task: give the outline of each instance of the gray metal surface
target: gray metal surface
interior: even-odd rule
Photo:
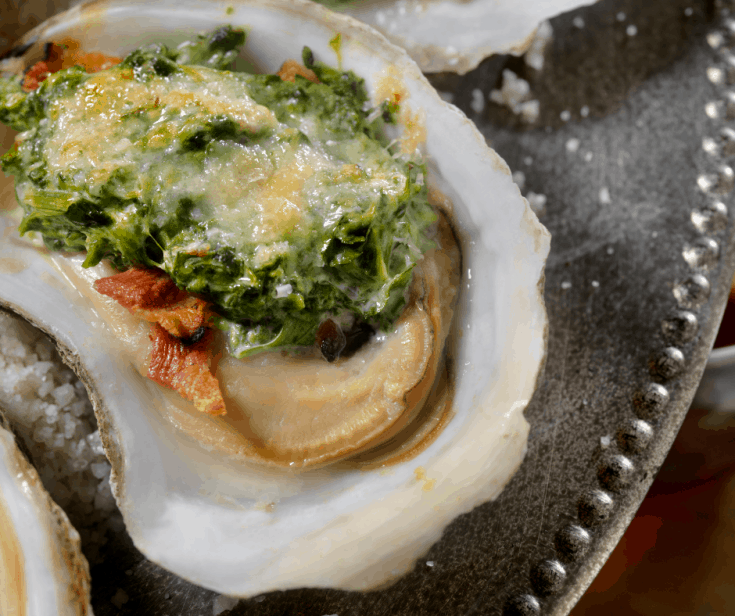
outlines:
[[[727,132],[731,32],[726,9],[705,1],[660,0],[645,3],[607,0],[552,21],[556,35],[539,74],[517,59],[493,58],[465,77],[440,75],[432,78],[472,118],[513,169],[525,172],[527,192],[543,193],[547,199],[543,221],[553,234],[545,294],[550,322],[549,352],[544,380],[525,413],[532,426],[526,460],[499,498],[454,521],[411,573],[383,591],[360,593],[308,589],[271,594],[238,602],[226,615],[431,615],[566,614],[592,580],[632,518],[673,441],[699,381],[723,311],[735,265],[731,169],[726,165],[735,152]],[[104,563],[93,567],[93,605],[96,615],[211,615],[218,595],[183,582],[145,560],[122,533],[107,543]],[[477,89],[485,100],[506,66],[527,77],[542,109],[538,122],[530,130],[504,108],[489,106],[477,114]],[[570,121],[562,121],[562,111],[569,111]]]

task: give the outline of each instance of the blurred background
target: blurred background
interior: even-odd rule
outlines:
[[[735,614],[735,414],[718,411],[705,387],[701,387],[674,444],[643,503],[622,539],[588,590],[572,612],[571,616],[588,616],[600,614],[618,614],[648,616],[727,616]],[[716,354],[729,354],[735,344],[735,297],[732,291],[715,344]],[[715,384],[735,383],[735,362],[729,359],[726,369],[717,371]]]

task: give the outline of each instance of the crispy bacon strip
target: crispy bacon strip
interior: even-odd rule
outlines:
[[[126,271],[95,281],[94,286],[97,291],[114,299],[124,307],[132,310],[137,309],[159,308],[177,302],[183,298],[185,292],[179,290],[169,276],[160,269],[150,268],[132,267]]]
[[[62,69],[63,59],[62,61],[63,52],[63,48],[53,43],[48,47],[46,59],[35,64],[26,72],[23,85],[23,88],[30,91],[38,88],[40,84],[52,73],[57,72]]]
[[[226,411],[225,406],[218,382],[209,369],[210,352],[209,347],[213,332],[209,329],[198,342],[187,345],[167,332],[159,325],[155,323],[150,337],[153,343],[148,377],[163,386],[175,390],[186,399],[192,401],[199,411],[215,416],[224,415]]]
[[[168,333],[180,338],[191,338],[200,327],[205,327],[213,314],[207,302],[193,296],[187,295],[183,300],[167,306],[159,308],[134,310],[134,313],[147,321],[160,324]]]
[[[289,59],[284,62],[277,74],[283,81],[295,82],[296,75],[299,75],[314,83],[319,83],[319,79],[313,71],[292,59]]]
[[[37,89],[44,80],[52,73],[78,65],[84,67],[87,72],[91,73],[106,69],[121,62],[121,58],[109,56],[99,53],[85,53],[79,49],[79,43],[71,39],[65,39],[62,44],[50,43],[47,48],[46,59],[35,64],[27,71],[24,79],[23,88],[28,91]]]
[[[97,291],[112,298],[136,315],[150,322],[159,324],[169,333],[179,338],[190,338],[201,327],[206,326],[213,314],[208,303],[179,289],[165,272],[159,269],[134,267],[124,272],[95,281],[94,286]]]
[[[94,286],[97,291],[112,298],[136,315],[154,324],[151,336],[153,344],[148,375],[152,380],[181,394],[184,398],[193,402],[198,410],[213,415],[225,414],[225,407],[217,380],[211,373],[208,366],[211,356],[209,345],[213,331],[204,328],[213,314],[208,303],[177,288],[168,275],[160,269],[134,267],[126,271],[95,281]],[[185,340],[190,338],[201,329],[205,334],[194,343],[186,344]]]

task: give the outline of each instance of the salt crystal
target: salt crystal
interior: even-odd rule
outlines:
[[[626,17],[626,15],[624,12],[621,12],[617,13],[616,17],[619,22],[625,21]]]
[[[576,138],[570,138],[566,143],[566,148],[568,152],[572,153],[576,152],[579,148],[580,144],[580,140]]]
[[[602,436],[600,439],[601,447],[605,448],[609,447],[611,443],[611,437],[606,435],[607,436]]]
[[[599,288],[600,284],[599,281],[593,280],[591,283],[592,287],[597,288]]]
[[[92,453],[84,439],[80,439],[80,440],[69,443],[69,453],[72,458],[83,458],[86,451]]]
[[[69,405],[69,410],[74,416],[78,418],[84,415],[87,411],[87,405],[86,401],[82,400],[78,400]]]
[[[485,106],[485,100],[481,89],[475,88],[472,92],[472,101],[470,102],[470,106],[473,111],[478,114],[483,113]]]
[[[637,35],[638,31],[637,27],[634,25],[629,25],[626,29],[626,34],[631,37]]]
[[[69,464],[70,469],[74,472],[80,472],[85,470],[89,466],[89,462],[83,458],[73,458]]]
[[[545,207],[547,200],[546,195],[542,194],[538,194],[533,192],[529,192],[526,197],[532,210],[539,216],[545,214]]]
[[[585,118],[589,116],[589,112],[590,112],[589,106],[585,105],[580,109],[580,113],[581,117]]]
[[[585,153],[584,158],[585,162],[591,162],[593,158],[593,153],[589,151]]]
[[[38,429],[34,432],[33,436],[33,440],[39,443],[45,443],[51,440],[53,436],[54,432],[51,427],[46,426]]]
[[[58,417],[59,407],[54,404],[45,404],[44,413],[48,421],[51,423],[55,423]]]
[[[571,288],[572,287],[572,283],[568,281],[563,281],[561,284],[561,288],[565,290],[567,290]]]
[[[102,479],[108,475],[109,475],[111,468],[110,464],[106,462],[99,462],[97,463],[91,463],[90,467],[92,474],[98,479]]]
[[[426,561],[426,566],[430,567],[434,567],[435,563],[434,561]]]
[[[64,435],[66,439],[70,439],[73,437],[77,427],[78,421],[69,413],[64,413],[62,416]]]
[[[693,15],[693,10],[691,7],[687,7],[684,11],[685,16],[689,17]]]
[[[44,414],[47,405],[42,401],[38,399],[34,399],[26,406],[26,416],[17,418],[22,423],[29,425],[41,418]]]
[[[49,395],[53,391],[55,387],[55,383],[52,378],[48,378],[48,380],[43,381],[39,388],[37,390],[37,394],[39,398],[44,398]]]
[[[60,386],[53,390],[52,395],[59,406],[63,408],[72,402],[76,399],[76,393],[73,385],[67,383]]]
[[[606,205],[611,203],[611,198],[609,190],[607,187],[602,187],[599,192],[599,199],[600,203]]]
[[[525,174],[521,171],[515,171],[512,175],[512,179],[514,183],[516,183],[521,190],[524,188],[526,179]]]
[[[523,161],[525,165],[530,166],[533,162],[533,158],[530,156],[526,156]]]
[[[520,103],[526,100],[530,92],[530,84],[525,80],[517,76],[514,72],[509,69],[504,69],[502,73],[503,79],[502,85],[500,90],[492,90],[489,96],[489,99],[500,104],[504,104],[517,113],[516,108]]]
[[[573,25],[579,29],[580,29],[584,28],[585,24],[584,20],[582,17],[578,16],[573,19]]]
[[[550,22],[547,20],[541,23],[538,27],[535,35],[528,50],[524,55],[524,60],[527,65],[537,70],[542,70],[544,62],[545,51],[553,37],[553,29]]]
[[[104,448],[100,437],[99,430],[87,435],[86,440],[87,444],[96,455],[104,455]]]
[[[218,595],[215,599],[213,603],[213,615],[217,616],[223,612],[234,608],[238,604],[239,600],[237,598],[224,595]]]
[[[5,356],[20,359],[25,358],[27,351],[26,347],[17,338],[6,336],[2,336],[0,339],[0,348],[3,348],[3,352]]]
[[[48,372],[52,368],[54,364],[49,361],[39,361],[34,363],[32,367],[35,374],[40,378],[46,377]]]
[[[567,122],[571,119],[571,112],[567,110],[563,110],[560,114],[560,117],[562,121]]]
[[[517,111],[523,120],[528,123],[533,123],[538,119],[540,111],[540,104],[538,100],[531,100],[520,104]]]

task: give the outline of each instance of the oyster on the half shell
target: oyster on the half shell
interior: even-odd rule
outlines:
[[[316,0],[323,2],[334,9],[353,16],[378,29],[393,42],[405,48],[424,72],[452,72],[463,74],[475,68],[485,58],[495,54],[521,55],[530,48],[540,22],[585,5],[593,4],[596,0]]]
[[[80,538],[64,513],[52,500],[41,484],[38,474],[22,454],[0,412],[0,614],[7,616],[84,616],[92,614],[90,603],[90,580],[87,562],[80,550]]]
[[[304,1],[288,0],[242,0],[220,4],[205,0],[115,1],[90,3],[59,16],[29,34],[25,41],[38,41],[27,53],[30,58],[43,42],[66,37],[77,39],[84,49],[118,56],[154,40],[173,44],[226,23],[248,29],[245,58],[263,72],[275,72],[285,59],[298,58],[307,44],[318,58],[364,77],[369,95],[377,102],[399,91],[405,120],[399,139],[423,141],[435,203],[447,214],[456,233],[462,256],[462,274],[446,366],[435,370],[448,376],[444,386],[427,393],[430,408],[445,405],[416,430],[422,443],[403,438],[413,449],[400,454],[386,442],[379,451],[309,469],[272,465],[242,453],[243,434],[197,413],[179,398],[140,375],[140,325],[106,317],[106,310],[88,290],[89,278],[75,264],[75,257],[51,256],[17,239],[12,214],[0,216],[0,303],[25,316],[58,341],[62,353],[87,385],[112,467],[111,483],[127,528],[137,547],[149,558],[192,582],[230,595],[249,596],[271,590],[310,586],[367,589],[383,584],[411,569],[413,562],[435,542],[451,519],[498,495],[523,458],[528,428],[522,413],[535,388],[545,353],[546,317],[542,299],[543,269],[550,238],[512,182],[509,170],[462,112],[441,100],[409,57],[367,26]],[[288,379],[277,360],[265,379]],[[5,200],[0,211],[12,207],[12,192],[0,191]],[[441,300],[434,311],[441,321]],[[341,45],[329,44],[340,34]]]

